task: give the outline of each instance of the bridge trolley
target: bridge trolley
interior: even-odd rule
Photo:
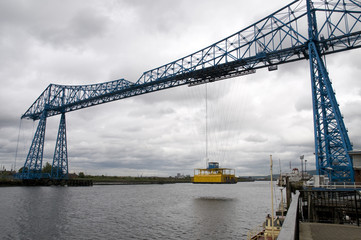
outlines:
[[[207,168],[205,169],[194,169],[194,176],[192,179],[192,183],[201,184],[233,184],[237,183],[237,179],[235,176],[235,169],[227,168],[220,168],[218,162],[209,162]]]

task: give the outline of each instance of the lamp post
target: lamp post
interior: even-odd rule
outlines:
[[[303,176],[304,178],[303,173],[303,163],[304,155],[302,155],[301,157],[300,155],[301,165],[301,169],[302,179],[303,181]]]

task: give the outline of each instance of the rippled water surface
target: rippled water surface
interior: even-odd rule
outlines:
[[[269,182],[252,182],[230,185],[204,185],[182,184],[148,185],[126,185],[82,187],[6,187],[0,188],[0,229],[1,239],[246,239],[248,230],[260,225],[264,220],[266,214],[270,212],[270,197]]]

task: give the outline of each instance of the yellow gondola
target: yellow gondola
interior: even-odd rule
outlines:
[[[204,169],[195,169],[194,172],[194,178],[193,176],[192,181],[193,183],[214,184],[232,184],[237,183],[237,179],[235,176],[235,169],[225,168],[219,168],[219,163],[217,162],[209,162],[208,164],[208,168]]]

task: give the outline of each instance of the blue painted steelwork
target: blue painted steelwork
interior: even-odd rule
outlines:
[[[212,169],[219,168],[219,163],[217,162],[209,162],[208,165],[207,169]]]
[[[326,69],[321,57],[330,54],[353,49],[361,48],[361,2],[354,0],[319,0],[315,1],[307,0],[300,1],[296,0],[279,10],[244,29],[218,42],[185,57],[151,70],[144,72],[135,83],[122,79],[98,84],[78,86],[67,86],[50,84],[40,96],[21,117],[37,120],[44,114],[48,117],[108,102],[183,85],[196,85],[254,73],[257,69],[267,67],[270,71],[277,69],[277,65],[306,59],[310,59],[314,112],[315,142],[315,149],[318,169],[322,173],[327,173],[333,181],[353,181],[352,164],[347,152],[352,149],[338,107]]]
[[[65,113],[62,113],[60,122],[59,127],[56,145],[54,155],[51,173],[51,178],[54,179],[67,179],[68,177],[68,158],[67,147],[66,128]]]
[[[44,111],[41,116],[39,122],[38,126],[33,139],[31,146],[24,165],[21,175],[19,177],[23,179],[37,179],[42,178],[42,174],[41,173],[42,167],[43,153],[45,136],[46,126],[46,111]]]
[[[331,181],[354,182],[354,174],[352,161],[348,153],[352,148],[334,92],[324,63],[321,57],[321,48],[317,43],[319,40],[319,35],[317,27],[317,22],[315,9],[311,1],[307,1],[309,30],[309,40],[308,47],[310,63],[313,105],[313,114],[314,122],[316,166],[320,175],[328,175]],[[348,22],[344,19],[346,15],[342,15],[339,19],[332,32],[334,32],[338,29],[346,29]],[[326,18],[331,18],[333,14],[329,14]],[[344,27],[340,25],[345,24]]]
[[[135,84],[123,79],[97,84],[87,85],[71,86],[51,84],[47,87],[39,97],[23,115],[22,118],[29,118],[35,120],[39,119],[43,113],[45,108],[47,109],[47,117],[56,115],[88,107],[112,101],[120,99],[120,98],[129,97],[129,89]]]

